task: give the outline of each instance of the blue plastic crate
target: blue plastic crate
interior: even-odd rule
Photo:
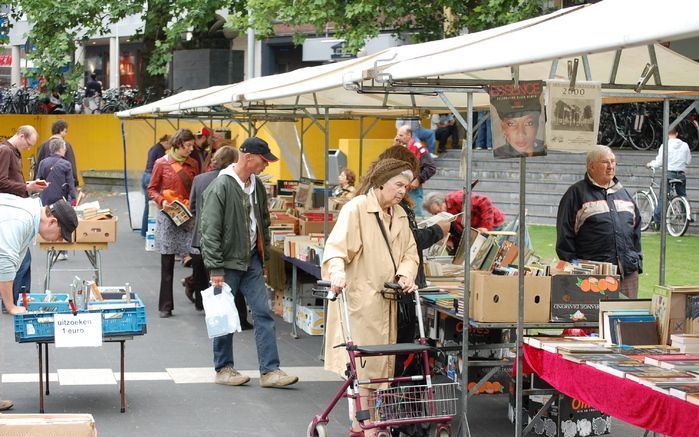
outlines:
[[[107,300],[99,302],[91,302],[89,310],[79,310],[79,312],[98,313],[102,314],[103,337],[114,337],[121,336],[142,335],[147,333],[145,307],[139,297],[130,301],[138,306],[122,308],[115,307],[119,304],[123,304],[124,300]],[[14,315],[15,333],[16,342],[52,341],[54,337],[54,313],[42,312],[29,313]],[[71,311],[58,311],[64,313]]]
[[[66,312],[70,311],[69,302],[69,295],[64,293],[54,293],[50,295],[43,293],[27,293],[27,297],[28,301],[27,306],[27,310],[32,312],[39,311],[48,313],[57,312]],[[21,294],[16,304],[19,306],[24,306]]]

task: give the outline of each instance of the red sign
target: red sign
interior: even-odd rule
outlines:
[[[10,54],[0,54],[0,66],[11,66],[12,62],[12,55]]]

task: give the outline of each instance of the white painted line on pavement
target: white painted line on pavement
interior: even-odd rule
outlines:
[[[57,369],[58,379],[60,385],[116,385],[117,383],[112,369]]]
[[[164,372],[125,372],[125,381],[172,381],[177,384],[214,383],[215,375],[214,369],[210,367],[196,367],[194,368],[166,368]],[[58,369],[56,373],[49,373],[49,382],[60,382],[60,385],[114,385],[119,381],[120,373],[111,369]],[[291,375],[299,376],[300,383],[309,382],[337,382],[341,381],[339,376],[320,367],[282,367],[284,371]],[[3,383],[38,383],[39,378],[37,373],[3,373],[0,379]],[[259,379],[260,375],[258,370],[240,370],[241,373],[255,379]]]
[[[10,374],[4,373],[6,374],[2,374],[2,383],[27,383],[29,382],[34,383],[38,383],[39,379],[38,373],[22,373]],[[49,382],[58,382],[58,377],[56,373],[49,373]]]

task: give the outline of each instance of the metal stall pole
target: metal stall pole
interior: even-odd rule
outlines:
[[[359,150],[359,156],[358,177],[361,177],[363,168],[363,157],[364,135],[364,127],[363,129],[364,121],[364,117],[360,116],[359,120],[360,126]]]
[[[374,120],[370,123],[366,129],[364,129],[364,117],[360,117],[360,134],[359,157],[359,171],[358,176],[362,176],[363,164],[363,157],[364,139],[379,121],[379,118],[374,118]]]
[[[303,117],[301,119],[300,140],[300,144],[299,167],[299,179],[303,178],[304,172],[304,145],[305,147],[304,138],[305,134],[304,125],[305,118]]]
[[[327,242],[328,234],[329,199],[328,198],[328,182],[329,164],[328,160],[329,140],[329,108],[325,106],[324,117],[324,181],[323,186],[324,194],[323,192],[324,202],[324,219],[323,228],[325,241]],[[320,361],[324,361],[324,349],[326,338],[325,336],[327,323],[324,323],[324,330],[322,338],[320,352],[318,357]],[[323,299],[324,315],[327,321],[327,309],[328,305],[326,299]]]
[[[122,118],[121,123],[122,144],[123,150],[123,166],[124,184],[126,195],[127,211],[129,211],[129,226],[133,231],[133,224],[131,218],[131,212],[129,197],[128,183],[127,162],[127,145],[126,140],[124,120]]]
[[[468,344],[469,318],[470,270],[470,238],[471,204],[470,200],[472,172],[473,116],[473,91],[467,91],[467,117],[465,121],[456,108],[442,92],[438,92],[439,97],[448,107],[457,120],[466,130],[466,149],[464,154],[462,151],[462,159],[465,159],[465,174],[463,223],[468,224],[469,233],[465,232],[462,238],[468,238],[469,243],[464,253],[464,283],[462,349],[461,389],[462,395],[462,401],[460,415],[460,422],[463,436],[471,436],[467,415],[468,405]]]
[[[666,247],[667,236],[666,221],[666,213],[669,203],[667,198],[668,190],[667,178],[669,149],[668,145],[669,139],[669,101],[667,98],[663,100],[663,145],[661,183],[660,201],[662,205],[661,212],[660,237],[659,283],[660,286],[665,285]]]
[[[519,240],[518,273],[518,315],[516,340],[517,354],[517,365],[515,385],[516,387],[515,420],[515,433],[516,437],[520,437],[523,435],[522,410],[522,386],[523,370],[522,355],[524,311],[524,276],[526,232],[526,220],[525,216],[526,194],[526,157],[520,157],[520,188],[519,211],[519,226],[518,233]]]

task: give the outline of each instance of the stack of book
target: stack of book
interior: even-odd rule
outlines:
[[[672,334],[671,337],[672,346],[679,348],[680,352],[684,353],[699,354],[699,334]]]
[[[269,227],[271,240],[271,245],[283,249],[284,245],[284,239],[288,236],[295,235],[294,225],[289,224],[281,224],[277,225],[273,225]]]
[[[589,275],[609,275],[613,276],[617,275],[617,266],[611,263],[586,260],[577,260],[577,259],[570,262],[564,261],[559,261],[552,266],[552,270],[553,274],[566,274]]]
[[[84,220],[97,220],[111,218],[114,216],[110,208],[100,208],[100,205],[98,201],[94,201],[92,202],[86,203],[75,207],[75,212],[79,219]]]

